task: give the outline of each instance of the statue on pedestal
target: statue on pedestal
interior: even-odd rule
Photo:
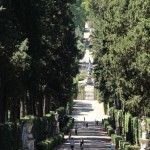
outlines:
[[[56,122],[58,122],[59,115],[57,111],[56,110],[55,117]]]
[[[60,132],[59,124],[58,117],[59,119],[59,115],[57,111],[56,111],[55,115],[56,127],[56,134]]]
[[[26,122],[23,127],[22,136],[23,146],[23,150],[34,150],[34,141],[35,141],[31,132],[33,126],[33,122],[30,120]]]
[[[67,103],[66,111],[66,115],[70,114],[69,113],[69,104]]]
[[[147,130],[147,121],[145,115],[144,117],[143,115],[141,125],[142,129],[142,133],[145,132],[143,133],[147,132],[148,128]]]
[[[142,116],[141,128],[142,130],[142,138],[140,138],[141,145],[141,149],[139,150],[144,150],[148,147],[148,143],[149,139],[147,137],[147,132],[148,130],[147,125],[147,121],[145,116]]]

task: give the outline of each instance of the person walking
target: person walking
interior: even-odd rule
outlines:
[[[75,128],[75,135],[77,135],[77,132],[78,128],[76,123]]]
[[[71,150],[75,149],[74,148],[75,142],[72,136],[70,140],[70,144]]]
[[[80,139],[80,149],[83,150],[84,144],[84,140],[82,139],[84,138]]]
[[[84,127],[86,125],[85,118],[84,116]]]
[[[69,131],[69,141],[71,137],[71,128]]]
[[[88,122],[86,122],[86,128],[88,128]]]

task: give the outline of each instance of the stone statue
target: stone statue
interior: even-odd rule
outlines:
[[[58,122],[59,115],[57,111],[56,110],[55,117],[56,122]]]
[[[22,137],[23,145],[23,149],[26,147],[28,138],[27,135],[27,124],[26,122],[23,126]]]
[[[56,111],[55,115],[56,127],[55,132],[56,134],[60,132],[59,124],[58,117],[59,119],[59,115],[57,111]]]
[[[147,149],[149,140],[147,137],[148,128],[147,127],[147,121],[145,116],[142,116],[141,120],[142,119],[141,125],[142,131],[142,138],[141,136],[140,141],[141,149],[139,150],[143,150]]]
[[[34,150],[34,140],[33,136],[31,132],[33,126],[33,122],[30,120],[26,122],[23,126],[22,136],[23,146],[23,150]]]
[[[69,113],[69,104],[67,102],[66,112],[67,116]]]
[[[141,125],[142,129],[142,133],[145,132],[147,132],[147,121],[145,116],[143,116],[142,119]]]

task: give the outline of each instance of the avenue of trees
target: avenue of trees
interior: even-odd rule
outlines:
[[[89,17],[92,29],[92,35],[93,51],[95,59],[95,65],[96,63],[95,72],[97,87],[100,92],[100,100],[110,104],[110,106],[115,106],[116,109],[121,109],[124,111],[128,111],[134,116],[149,115],[150,111],[150,87],[149,89],[150,81],[150,1],[148,0],[95,0],[85,0],[85,2],[88,6],[87,10],[90,16]]]
[[[62,106],[66,107],[67,103],[72,100],[73,94],[77,91],[74,79],[78,71],[78,61],[81,57],[82,43],[80,43],[81,46],[77,47],[78,43],[77,42],[79,36],[76,35],[75,30],[74,16],[69,7],[76,1],[62,0],[27,0],[23,1],[19,0],[1,0],[0,3],[0,123],[3,123],[7,121],[9,115],[10,121],[14,121],[26,115],[42,116],[50,111]]]

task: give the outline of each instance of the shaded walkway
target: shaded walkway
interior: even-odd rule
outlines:
[[[78,133],[79,134],[75,135],[74,128],[72,130],[72,136],[75,140],[75,146],[74,150],[79,150],[79,144],[80,138],[83,138],[85,143],[84,150],[110,150],[110,138],[105,131],[103,126],[101,123],[102,118],[108,117],[104,115],[104,111],[103,104],[99,104],[98,101],[91,99],[90,100],[86,99],[87,100],[74,100],[74,106],[73,111],[71,116],[75,119],[75,121],[74,125],[75,125],[77,124],[78,128]],[[55,149],[56,150],[70,150],[70,146],[68,136],[66,134],[64,143]],[[93,86],[91,86],[87,85],[85,89],[86,91],[86,93],[91,92],[93,92]],[[85,118],[85,122],[88,122],[88,127],[87,129],[84,125],[83,127],[84,116]],[[99,121],[99,125],[97,126],[95,126],[95,119]],[[93,97],[93,95],[90,96]]]

